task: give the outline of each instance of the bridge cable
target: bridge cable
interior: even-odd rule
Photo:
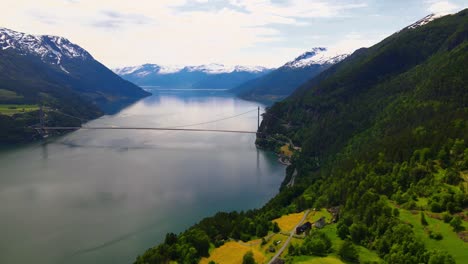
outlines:
[[[243,113],[241,113],[236,115],[223,118],[215,120],[208,121],[199,123],[190,124],[186,125],[174,126],[166,126],[166,128],[178,128],[189,127],[194,126],[207,124],[214,123],[230,119],[235,118],[239,116],[244,115],[251,112],[256,111],[258,110],[256,109],[252,109],[254,110],[247,111]]]

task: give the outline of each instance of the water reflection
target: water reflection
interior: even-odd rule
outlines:
[[[179,232],[202,218],[221,210],[238,210],[259,207],[276,193],[283,177],[284,168],[276,162],[274,156],[255,149],[255,135],[165,131],[112,131],[80,130],[64,136],[48,140],[45,144],[34,144],[24,147],[0,152],[0,231],[0,263],[129,263],[147,248],[162,240],[166,232]],[[189,96],[172,91],[159,91],[157,96],[149,97],[128,107],[122,111],[91,121],[88,125],[144,126],[152,127],[171,126],[198,123],[233,115],[257,108],[256,104],[233,98],[224,93],[196,93]],[[257,113],[253,112],[247,115],[217,123],[207,124],[196,128],[250,130],[255,130],[257,123]]]

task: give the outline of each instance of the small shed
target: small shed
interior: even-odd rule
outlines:
[[[276,250],[274,246],[272,245],[270,245],[268,250],[271,254],[272,253],[276,252]]]
[[[326,224],[325,217],[322,217],[314,223],[314,226],[319,229],[323,228]]]

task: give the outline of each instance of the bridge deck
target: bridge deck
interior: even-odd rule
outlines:
[[[261,133],[256,131],[234,130],[228,130],[206,129],[198,129],[176,128],[167,128],[145,127],[89,127],[83,126],[85,127],[37,127],[34,129],[41,130],[78,130],[82,129],[89,130],[142,130],[165,131],[177,131],[200,132],[212,132],[233,133],[256,134]]]

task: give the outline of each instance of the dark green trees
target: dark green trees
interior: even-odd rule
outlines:
[[[331,245],[332,247],[331,241],[326,234],[319,231],[313,231],[310,235],[305,238],[304,242],[300,247],[300,253],[304,255],[308,255],[325,256],[331,251]]]
[[[458,216],[453,217],[453,218],[450,222],[450,224],[453,228],[454,231],[457,232],[464,230],[464,226],[463,228],[462,223],[461,217],[457,215]]]
[[[338,254],[343,261],[355,263],[359,262],[359,256],[357,251],[355,247],[351,241],[346,239],[339,249]]]
[[[254,258],[253,253],[254,252],[250,251],[246,253],[243,257],[243,259],[242,264],[256,264],[256,262]]]
[[[427,226],[428,224],[427,220],[426,220],[424,212],[421,211],[420,214],[420,219],[421,223],[423,226]]]

